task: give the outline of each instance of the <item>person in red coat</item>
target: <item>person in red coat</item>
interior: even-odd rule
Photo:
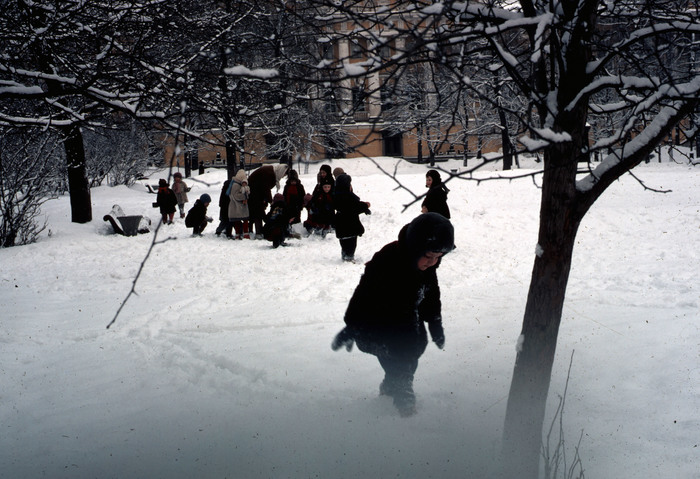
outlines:
[[[283,164],[277,164],[273,165],[265,165],[253,171],[248,178],[248,185],[250,188],[250,194],[248,199],[249,215],[250,224],[255,226],[256,239],[263,239],[263,219],[268,205],[272,203],[272,196],[271,191],[275,186],[279,191],[280,187],[280,180],[287,174],[287,165]]]
[[[288,172],[287,181],[283,190],[284,201],[293,213],[292,224],[299,223],[301,220],[301,213],[304,207],[304,197],[306,194],[304,187],[300,180],[297,172],[293,169]]]

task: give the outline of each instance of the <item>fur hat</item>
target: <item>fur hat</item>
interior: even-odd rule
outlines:
[[[453,226],[449,220],[443,216],[437,213],[428,212],[420,215],[413,219],[400,233],[399,240],[403,242],[413,258],[422,256],[427,252],[438,252],[446,254],[454,249],[454,230]]]
[[[211,203],[211,199],[210,195],[205,193],[200,196],[199,201],[202,203]]]

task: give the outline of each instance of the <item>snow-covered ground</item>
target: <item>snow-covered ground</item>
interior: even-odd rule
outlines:
[[[342,325],[343,312],[367,260],[420,211],[417,203],[402,211],[411,196],[367,160],[336,160],[353,178],[355,193],[372,204],[372,215],[361,218],[368,232],[358,241],[358,264],[342,263],[336,238],[292,240],[290,247],[273,250],[267,241],[230,241],[214,236],[212,225],[201,239],[191,237],[182,220],[158,230],[156,244],[131,297],[111,329],[105,329],[126,296],[154,237],[151,233],[127,238],[113,234],[102,218],[116,203],[128,214],[144,214],[159,220],[145,186],[92,189],[93,223],[71,224],[68,197],[47,202],[48,230],[38,243],[0,251],[0,478],[424,478],[489,477],[497,452],[536,242],[539,190],[531,180],[448,183],[458,249],[445,258],[439,271],[447,342],[443,352],[431,344],[421,360],[415,383],[419,414],[407,419],[399,417],[389,398],[377,396],[382,373],[375,358],[360,352],[330,351],[330,341]],[[587,478],[700,478],[700,285],[700,168],[664,162],[639,166],[635,174],[649,187],[673,190],[665,195],[645,190],[629,175],[613,185],[587,215],[579,232],[550,392],[550,417],[564,388],[570,357],[574,353],[564,421],[567,446],[572,450],[583,430],[580,451]],[[226,172],[211,170],[189,182],[191,203],[205,191],[215,199],[209,214],[218,217],[217,199]],[[400,163],[396,177],[416,193],[423,194],[425,166]],[[300,173],[305,187],[313,189],[318,165]],[[397,160],[384,158],[377,160],[391,173]],[[459,168],[459,163],[440,163],[444,168]]]

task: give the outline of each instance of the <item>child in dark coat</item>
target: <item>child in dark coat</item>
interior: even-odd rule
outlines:
[[[439,172],[431,169],[426,174],[426,187],[429,189],[422,203],[422,213],[431,212],[439,213],[450,220],[450,211],[447,202],[447,195],[449,190],[442,182]]]
[[[153,207],[158,207],[162,216],[162,224],[172,224],[177,204],[177,197],[171,188],[169,188],[168,182],[164,179],[159,179],[159,186],[155,203],[153,203]]]
[[[332,182],[328,179],[323,179],[320,187],[311,199],[309,206],[309,219],[303,223],[308,232],[318,234],[325,236],[331,229],[334,223],[335,217],[335,210],[332,192]]]
[[[303,211],[304,203],[304,197],[306,193],[304,187],[299,179],[298,174],[295,170],[289,170],[287,177],[287,181],[283,190],[283,196],[285,201],[293,215],[293,219],[292,223],[299,223],[301,220],[301,212]]]
[[[202,236],[202,233],[208,223],[214,220],[206,215],[208,206],[211,202],[211,197],[207,194],[202,194],[189,211],[185,219],[185,223],[186,227],[193,228],[193,236]]]
[[[334,203],[336,211],[335,222],[336,236],[341,244],[341,256],[344,261],[354,261],[354,255],[357,244],[357,237],[362,235],[365,230],[359,219],[360,213],[371,214],[369,208],[371,203],[361,201],[359,197],[353,193],[350,176],[346,174],[341,174],[336,179],[334,199]]]
[[[389,395],[402,416],[410,416],[416,413],[413,381],[419,359],[426,349],[428,342],[425,322],[431,338],[439,348],[443,349],[445,340],[442,324],[440,293],[436,272],[442,257],[454,249],[454,228],[448,219],[438,213],[426,213],[418,216],[401,230],[398,240],[386,245],[368,262],[350,301],[344,317],[346,326],[333,340],[332,349],[337,350],[344,346],[350,352],[355,341],[361,351],[376,356],[386,375],[379,388],[380,395]]]
[[[223,184],[219,199],[219,219],[220,221],[218,226],[217,226],[215,234],[218,236],[222,233],[220,232],[228,231],[229,222],[228,213],[230,198],[227,193],[228,188],[230,184],[231,180],[227,179]],[[228,232],[226,236],[231,237],[231,236]]]
[[[270,211],[264,216],[265,224],[263,230],[264,238],[273,243],[273,249],[282,246],[286,246],[285,239],[290,236],[289,227],[294,218],[293,212],[286,203],[283,195],[278,193],[274,196],[273,201],[270,207]]]

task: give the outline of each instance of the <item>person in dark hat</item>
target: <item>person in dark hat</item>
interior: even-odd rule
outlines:
[[[156,198],[156,202],[153,203],[153,207],[159,207],[163,224],[173,224],[173,220],[177,204],[177,197],[169,185],[166,179],[160,179]]]
[[[344,174],[340,174],[336,180],[335,191],[333,200],[336,211],[335,218],[335,231],[341,247],[341,257],[343,261],[353,262],[356,249],[358,236],[362,236],[365,230],[359,218],[360,213],[371,214],[370,207],[370,203],[362,201],[353,191],[350,175]]]
[[[193,228],[193,236],[202,236],[202,233],[208,223],[213,221],[213,218],[207,216],[207,209],[211,201],[210,195],[205,193],[200,196],[200,197],[189,211],[185,219],[185,225],[189,228]]]
[[[337,334],[332,343],[332,349],[337,350],[344,346],[349,352],[355,342],[361,351],[377,356],[385,375],[379,389],[380,395],[390,396],[402,417],[416,414],[416,405],[413,382],[419,359],[428,345],[426,322],[431,339],[440,349],[444,347],[445,338],[442,325],[440,292],[436,272],[443,256],[454,249],[454,230],[450,221],[440,214],[429,212],[418,216],[401,230],[397,240],[386,245],[365,265],[365,270],[347,308],[344,318],[346,327]]]
[[[450,219],[450,211],[447,202],[447,197],[449,190],[442,182],[440,174],[437,170],[431,169],[426,174],[426,187],[429,189],[421,205],[423,213],[430,212],[438,213],[449,219]]]

